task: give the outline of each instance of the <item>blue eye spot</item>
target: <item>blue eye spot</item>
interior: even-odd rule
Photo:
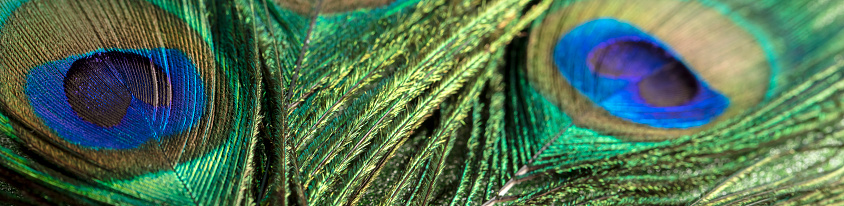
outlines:
[[[189,129],[201,118],[205,105],[205,89],[194,64],[178,49],[160,49],[100,50],[47,63],[32,69],[28,75],[25,92],[36,114],[60,136],[69,142],[88,147],[111,149],[131,149],[148,142],[184,132]]]
[[[592,20],[576,27],[562,37],[554,49],[553,57],[558,69],[574,88],[614,116],[634,122],[660,128],[689,128],[705,125],[721,114],[729,105],[729,99],[708,86],[695,75],[692,69],[682,62],[681,58],[667,46],[654,37],[625,22],[605,18]]]

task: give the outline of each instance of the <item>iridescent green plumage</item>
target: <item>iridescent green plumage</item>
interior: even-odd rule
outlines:
[[[0,128],[5,136],[0,142],[0,173],[3,177],[4,198],[19,204],[36,204],[233,205],[433,205],[530,204],[651,205],[842,204],[844,165],[841,154],[842,84],[843,3],[830,1],[652,1],[647,8],[636,2],[605,0],[494,0],[302,1],[288,0],[244,1],[89,1],[13,0],[0,2],[0,39],[4,39],[0,66],[3,79],[26,86],[0,86]],[[26,87],[29,68],[77,55],[114,49],[180,49],[195,66],[208,99],[198,123],[180,122],[189,129],[176,134],[164,133],[135,146],[117,149],[93,140],[88,146],[66,136],[29,102],[39,102]],[[587,22],[594,15],[642,24],[664,17],[663,23],[639,26],[666,41],[717,89],[727,88],[733,110],[704,126],[690,129],[656,128],[605,115],[602,109],[570,87],[560,87],[562,75],[541,72],[558,72],[559,67],[543,57],[568,29],[547,26],[553,21]],[[745,52],[692,48],[688,45],[753,47]],[[716,65],[724,75],[706,76],[706,65],[721,59],[728,65]],[[732,66],[765,81],[755,81],[730,73]],[[188,88],[168,88],[178,94],[197,92]],[[733,95],[743,93],[758,100],[748,101]],[[37,52],[50,53],[46,58],[29,54]],[[655,17],[636,13],[638,8]]]

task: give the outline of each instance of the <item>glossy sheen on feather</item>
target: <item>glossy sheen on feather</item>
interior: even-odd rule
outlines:
[[[844,202],[844,72],[844,2],[829,0],[409,0],[320,1],[282,0],[0,0],[0,199],[11,205],[624,205],[835,205]]]

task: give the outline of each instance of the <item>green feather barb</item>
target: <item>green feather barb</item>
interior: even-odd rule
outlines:
[[[0,143],[0,199],[15,205],[655,205],[835,205],[844,203],[844,122],[844,40],[844,3],[835,1],[656,0],[646,2],[614,0],[207,0],[178,1],[162,0],[0,0]],[[678,105],[652,105],[653,97],[670,99]]]

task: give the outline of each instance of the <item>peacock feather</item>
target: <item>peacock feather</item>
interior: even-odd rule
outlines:
[[[844,2],[791,0],[293,0],[0,0],[0,201],[13,205],[624,205],[844,205],[844,76]]]

